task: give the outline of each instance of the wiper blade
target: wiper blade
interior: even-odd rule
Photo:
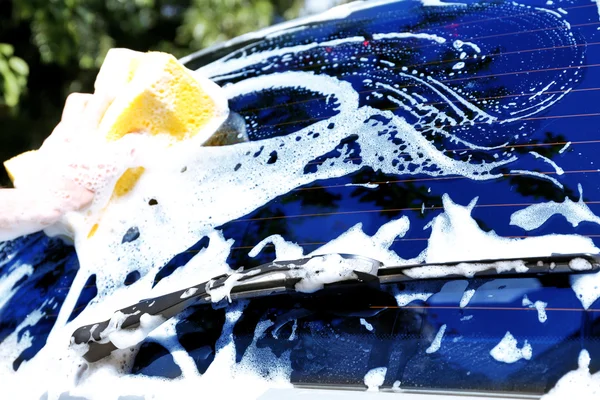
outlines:
[[[511,275],[522,276],[533,276],[546,274],[591,272],[600,269],[600,254],[592,254],[579,253],[575,254],[558,254],[542,257],[495,259],[437,263],[427,263],[385,267],[379,268],[378,277],[381,283],[392,282],[399,282],[407,280],[413,280],[468,278],[483,276],[504,276]]]
[[[251,269],[218,276],[206,282],[154,298],[142,300],[136,304],[117,311],[110,320],[80,327],[73,333],[72,342],[76,344],[88,344],[89,348],[83,357],[91,363],[110,355],[112,351],[133,346],[143,341],[150,332],[167,320],[192,305],[214,303],[288,293],[312,293],[327,287],[346,285],[375,285],[408,281],[417,281],[435,279],[460,279],[484,276],[536,276],[548,274],[593,272],[600,270],[600,255],[586,254],[573,254],[515,259],[502,259],[390,266],[385,266],[377,260],[357,255],[335,253],[315,256],[294,260],[270,262]]]

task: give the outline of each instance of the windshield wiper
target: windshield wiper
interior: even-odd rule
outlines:
[[[273,261],[248,270],[220,275],[206,282],[154,298],[142,300],[136,304],[117,311],[110,320],[80,327],[73,333],[72,342],[76,344],[88,344],[89,348],[83,357],[91,363],[110,355],[112,351],[133,346],[143,341],[150,332],[167,320],[192,305],[214,303],[288,293],[312,293],[325,288],[343,285],[375,285],[408,281],[417,281],[435,279],[461,279],[485,276],[509,276],[528,277],[548,274],[593,272],[600,270],[600,255],[584,254],[572,254],[516,259],[502,259],[390,266],[384,266],[381,262],[364,256],[335,253],[285,261]]]

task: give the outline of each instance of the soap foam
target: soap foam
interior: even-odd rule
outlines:
[[[447,327],[444,323],[440,328],[431,344],[425,351],[427,354],[431,354],[436,352],[440,349],[442,340],[445,333]]]
[[[211,289],[212,281],[207,283],[205,291],[210,296],[213,303],[217,303],[221,301],[226,298],[231,302],[231,290],[236,284],[239,279],[243,277],[242,273],[237,273],[237,272],[232,274],[224,281],[222,286],[215,288]]]
[[[360,318],[360,322],[368,331],[372,332],[374,330],[373,325],[368,322],[363,318]]]
[[[29,276],[34,272],[32,266],[28,264],[24,263],[16,263],[10,267],[10,268],[0,279],[0,293],[2,293],[2,296],[0,296],[0,310],[7,303],[16,291],[15,284],[22,279]]]
[[[308,255],[335,253],[353,253],[358,246],[369,256],[386,261],[388,265],[397,265],[415,261],[402,259],[389,249],[396,237],[404,235],[410,224],[407,216],[385,223],[373,236],[365,235],[359,223],[337,238],[318,248]],[[16,377],[24,376],[40,369],[40,359],[52,365],[59,361],[54,358],[67,351],[64,340],[69,337],[73,327],[81,323],[91,323],[100,320],[102,310],[108,312],[148,296],[142,285],[137,286],[137,282],[129,287],[116,290],[110,295],[103,295],[108,305],[101,303],[89,305],[94,312],[83,311],[76,324],[68,325],[56,334],[32,361],[23,365]],[[211,239],[211,246],[197,255],[182,269],[175,272],[172,276],[176,276],[176,282],[169,282],[169,277],[162,280],[157,294],[181,288],[181,282],[189,282],[190,276],[199,281],[211,275],[230,270],[225,262],[230,250],[231,241],[225,241],[220,232],[216,231],[208,235]],[[237,369],[233,354],[233,344],[230,343],[221,348],[214,363],[207,372],[209,377],[220,373],[218,381],[224,384],[230,379],[245,381],[252,385],[257,394],[268,387],[284,384],[286,374],[281,375],[274,381],[264,380],[249,369]],[[470,215],[470,207],[455,204],[446,196],[444,213],[437,217],[445,221],[444,225],[433,223],[427,255],[432,256],[431,249],[436,247],[436,240],[444,240],[455,231],[463,232],[476,224]],[[177,382],[187,387],[192,382],[212,390],[213,386],[206,376],[190,379],[170,381],[160,379],[123,376],[118,382],[122,394],[142,395],[156,389],[158,393],[166,393]],[[115,355],[100,366],[91,369],[85,373],[72,393],[86,394],[96,384],[115,384],[126,369],[127,362],[115,361]],[[268,241],[275,243],[278,258],[284,259],[297,258],[302,253],[298,246],[285,240],[280,235],[264,241],[251,252],[256,256]],[[503,257],[520,254],[522,243],[531,239],[518,239],[505,242],[505,239],[491,236],[504,245]],[[398,293],[396,297],[400,305],[404,304],[406,296],[425,300],[433,293]],[[68,380],[53,380],[49,379],[45,381],[46,387],[65,391]],[[589,239],[572,236],[572,242],[592,250]],[[489,235],[478,228],[471,232],[475,238]],[[456,250],[451,254],[461,259],[468,258],[469,252],[461,253]],[[70,371],[66,371],[66,376],[74,376],[78,373],[74,363]],[[215,271],[206,271],[201,268],[209,263],[215,266]],[[288,361],[279,360],[282,371],[287,370],[285,366]],[[322,283],[309,281],[311,290]],[[224,329],[223,343],[229,343]],[[16,376],[12,371],[7,370],[8,375]],[[125,272],[117,275],[124,279]],[[141,282],[148,278],[141,277]],[[0,349],[7,348],[2,344]],[[127,360],[131,357],[127,352]],[[116,369],[114,365],[122,365]],[[51,371],[47,377],[53,376]],[[230,370],[235,372],[223,373]]]
[[[308,293],[313,293],[323,288],[326,284],[353,279],[358,279],[354,271],[370,273],[372,266],[370,262],[357,262],[357,260],[349,260],[342,257],[338,254],[332,254],[314,258],[304,264],[301,269],[292,270],[290,276],[302,279],[295,285],[295,289],[299,292]]]
[[[581,184],[578,185],[580,196],[578,201],[574,202],[567,197],[561,204],[553,201],[542,203],[533,204],[515,212],[511,215],[510,224],[517,226],[529,231],[540,227],[554,215],[562,215],[573,227],[577,227],[581,222],[590,222],[600,224],[600,218],[594,214],[583,200],[583,192]]]
[[[139,323],[139,327],[130,330],[121,328],[122,323],[123,323],[128,315],[118,312],[115,314],[118,315],[111,320],[108,328],[101,333],[101,337],[105,337],[119,349],[125,349],[133,346],[139,343],[145,339],[149,333],[165,321],[163,317],[159,316],[155,316],[145,313],[140,316]],[[116,317],[117,321],[112,322]]]
[[[569,266],[572,270],[577,271],[588,271],[592,269],[593,267],[591,263],[587,260],[582,258],[577,257],[569,261]]]
[[[582,304],[583,307],[587,310],[600,296],[600,272],[596,272],[598,273],[590,274],[572,275],[570,278],[571,287]]]
[[[475,291],[474,289],[470,289],[465,291],[461,299],[459,304],[461,308],[462,308],[466,307],[475,293]]]
[[[494,231],[484,232],[470,215],[477,202],[477,198],[473,199],[468,206],[462,206],[453,202],[448,195],[444,195],[442,199],[444,208],[444,213],[434,218],[429,225],[432,231],[426,251],[426,261],[430,263],[490,259],[518,258],[552,256],[554,254],[595,253],[599,252],[591,239],[577,235],[565,235],[553,234],[522,239],[504,238],[497,235]],[[487,266],[481,265],[475,265],[471,268],[465,266],[454,268],[453,273],[468,275],[488,267],[493,267],[499,270],[507,270],[514,269],[518,272],[525,272],[524,267],[518,263],[496,263]],[[441,268],[432,268],[428,274],[440,274]]]
[[[536,309],[538,314],[538,319],[540,323],[542,323],[546,322],[547,318],[546,310],[545,310],[548,304],[548,303],[539,300],[534,303],[526,296],[524,296],[522,302],[523,306]]]
[[[579,369],[570,372],[561,378],[550,392],[543,396],[541,400],[562,400],[568,398],[576,398],[579,400],[595,400],[600,398],[600,373],[591,374],[589,368],[591,359],[588,350],[582,350],[579,355],[578,362]]]
[[[510,332],[507,332],[502,340],[490,351],[490,355],[496,360],[504,363],[511,364],[523,359],[530,360],[532,356],[532,348],[526,339],[522,348],[518,348],[518,342]]]
[[[387,367],[377,367],[379,368],[374,368],[370,370],[365,374],[364,379],[364,383],[367,387],[369,391],[378,391],[380,386],[383,385],[387,371]]]

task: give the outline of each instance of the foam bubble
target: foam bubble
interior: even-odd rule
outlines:
[[[534,308],[537,310],[539,323],[543,323],[546,322],[547,318],[546,310],[545,310],[548,304],[548,303],[539,300],[534,303],[526,296],[524,296],[522,301],[522,305],[530,308]]]
[[[436,352],[440,349],[442,340],[446,330],[446,324],[445,324],[440,327],[440,328],[431,344],[425,351],[427,354],[431,354]]]
[[[600,218],[594,214],[583,200],[583,195],[582,187],[579,183],[580,198],[576,203],[567,197],[561,204],[553,201],[549,202],[533,204],[515,212],[511,215],[510,224],[517,226],[529,231],[538,228],[548,221],[553,215],[562,215],[573,227],[577,227],[581,222],[590,222],[600,224]]]
[[[522,348],[518,348],[518,342],[510,332],[507,332],[502,340],[490,351],[490,355],[496,360],[500,362],[511,364],[523,359],[530,360],[532,356],[532,348],[526,339]]]
[[[600,296],[600,272],[592,274],[573,275],[570,277],[571,287],[575,293],[585,309],[588,309]]]
[[[364,379],[364,383],[367,387],[369,391],[378,391],[380,386],[384,383],[386,372],[387,374],[387,367],[377,367],[379,368],[374,368],[370,370],[365,374]]]
[[[549,393],[542,397],[542,400],[560,400],[571,397],[583,400],[594,400],[600,398],[600,373],[591,374],[589,369],[590,361],[590,356],[588,350],[581,350],[578,361],[579,365],[578,369],[568,373],[559,380],[555,386]]]
[[[365,327],[368,331],[372,332],[374,330],[373,325],[367,322],[364,318],[360,318],[360,321],[361,325]]]
[[[462,308],[466,307],[475,293],[475,291],[474,289],[470,289],[465,291],[460,301],[460,307]]]

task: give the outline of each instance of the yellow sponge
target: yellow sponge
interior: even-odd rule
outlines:
[[[141,132],[153,135],[161,135],[168,137],[167,144],[199,136],[200,143],[204,143],[227,117],[227,101],[220,88],[208,79],[196,77],[170,54],[155,52],[142,53],[126,49],[113,49],[109,51],[95,82],[95,93],[109,94],[114,99],[108,107],[99,124],[98,133],[108,141],[115,141],[132,132]],[[13,183],[21,176],[35,169],[35,150],[17,156],[3,163]],[[137,168],[127,171],[117,183],[112,195],[119,196],[128,193],[144,170]]]
[[[36,150],[31,150],[33,151],[28,151],[12,158],[4,162],[4,165],[9,177],[12,182],[15,182],[16,176],[17,174],[22,175],[26,170],[31,170],[35,162],[36,158]]]
[[[106,111],[99,127],[108,141],[117,140],[129,132],[144,131],[152,135],[167,134],[176,140],[183,140],[194,136],[218,114],[222,112],[223,104],[218,104],[211,94],[215,92],[213,83],[210,88],[203,87],[197,79],[170,54],[156,52],[141,53],[136,57],[127,57],[122,74],[126,81],[123,89]],[[104,82],[112,81],[112,85],[120,81],[101,72],[96,82],[96,91],[102,90]],[[111,73],[114,66],[120,65],[122,51],[107,55],[108,66]],[[117,62],[111,62],[115,57]]]

